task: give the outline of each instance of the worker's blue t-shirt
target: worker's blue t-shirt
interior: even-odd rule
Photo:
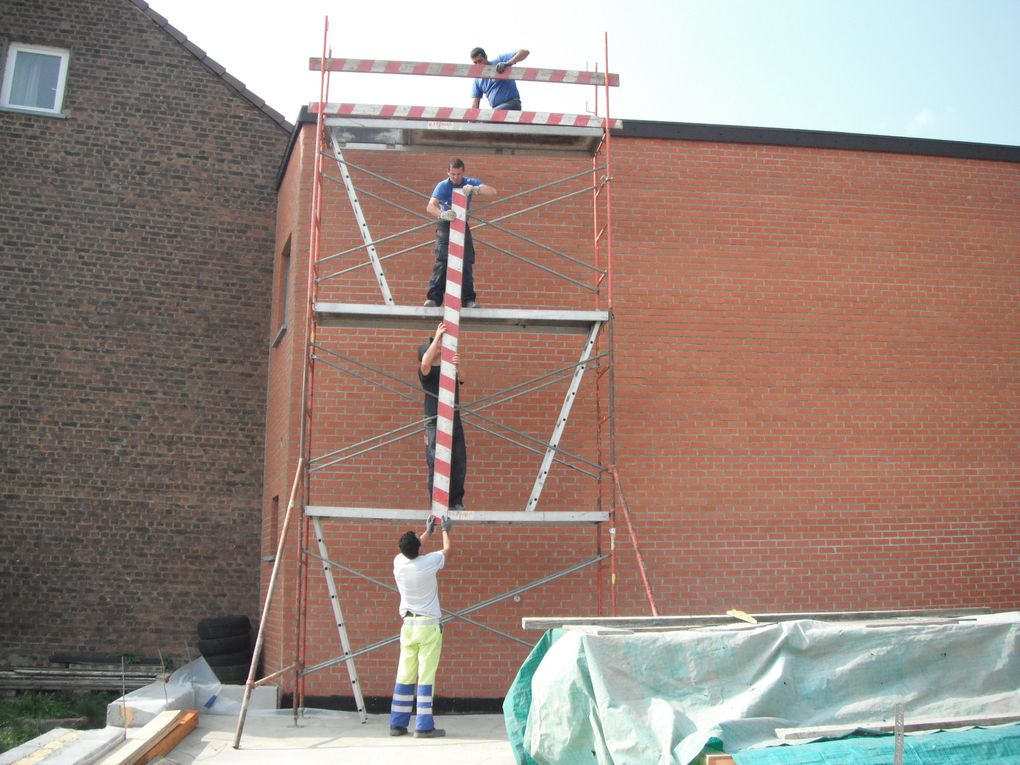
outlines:
[[[473,83],[472,98],[479,98],[484,94],[493,109],[511,100],[520,99],[520,96],[515,79],[476,78]],[[490,65],[508,61],[515,55],[517,51],[513,51],[501,55],[489,61]]]
[[[452,195],[454,187],[451,181],[448,179],[438,183],[432,195],[432,197],[438,200],[443,211],[451,209],[452,201]],[[462,185],[469,185],[477,187],[483,185],[479,179],[471,177],[463,177],[462,181]],[[470,196],[467,203],[470,205]]]

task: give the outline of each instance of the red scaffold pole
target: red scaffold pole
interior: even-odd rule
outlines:
[[[639,548],[637,538],[632,525],[629,510],[623,492],[618,472],[614,464],[610,467],[623,510],[625,520],[637,560],[640,573],[651,610],[653,616],[659,616],[657,608],[648,579],[643,558]]]

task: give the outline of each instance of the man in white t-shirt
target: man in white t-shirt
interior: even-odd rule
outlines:
[[[399,611],[403,621],[400,638],[401,648],[390,718],[390,736],[406,735],[414,701],[417,696],[417,711],[414,735],[418,738],[445,737],[445,730],[435,727],[432,709],[434,684],[442,649],[442,633],[437,574],[443,569],[452,552],[450,533],[452,521],[445,516],[441,523],[443,550],[420,555],[421,544],[433,535],[436,518],[430,517],[424,534],[420,537],[412,531],[404,532],[399,541],[400,553],[394,559],[394,575],[400,595]]]

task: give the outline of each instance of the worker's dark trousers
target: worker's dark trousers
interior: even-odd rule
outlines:
[[[464,486],[467,468],[466,445],[464,434],[459,415],[454,420],[452,453],[451,458],[450,493],[450,507],[463,504]],[[430,505],[432,498],[436,443],[436,427],[425,427],[426,460],[428,471],[428,494]]]
[[[436,226],[435,252],[435,260],[432,273],[427,292],[427,298],[439,305],[443,304],[445,292],[450,231],[450,221],[439,221]],[[464,256],[461,289],[461,305],[476,300],[473,278],[473,266],[475,259],[473,240],[469,226],[465,233]]]

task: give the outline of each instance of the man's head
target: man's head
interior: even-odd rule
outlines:
[[[474,47],[470,53],[470,58],[474,64],[487,64],[488,62],[487,55],[484,49],[480,47]]]
[[[418,361],[421,362],[424,356],[434,339],[432,336],[427,343],[423,343],[418,346]]]
[[[413,560],[418,556],[421,544],[419,537],[412,531],[407,531],[400,537],[399,544],[399,548],[402,554],[409,559]]]
[[[465,171],[465,165],[462,159],[455,158],[450,161],[448,168],[448,178],[454,187],[460,187],[462,184]]]

